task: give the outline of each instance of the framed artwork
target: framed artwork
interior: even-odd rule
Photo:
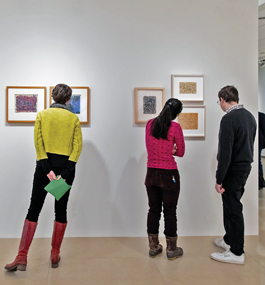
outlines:
[[[205,138],[205,120],[206,122],[205,115],[205,106],[183,106],[183,110],[181,114],[176,118],[176,120],[181,126],[183,130],[184,137],[187,138]]]
[[[135,119],[135,123],[147,123],[150,119],[154,118],[159,115],[163,107],[165,102],[164,95],[165,89],[163,88],[155,88],[149,87],[151,88],[135,88],[134,91]]]
[[[6,86],[6,123],[34,123],[38,112],[46,108],[46,87],[36,87]]]
[[[72,112],[76,114],[79,118],[81,124],[89,124],[89,87],[71,87],[72,91],[71,102],[70,102],[72,110]],[[55,86],[51,87],[50,88],[50,105],[54,102],[52,98],[52,91],[54,87]]]
[[[172,87],[171,92],[172,97],[175,98],[179,99],[181,101],[193,101],[202,102],[204,99],[204,89],[203,85],[204,77],[203,75],[172,75],[171,78]]]

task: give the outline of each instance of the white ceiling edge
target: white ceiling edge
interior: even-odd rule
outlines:
[[[259,6],[265,3],[265,0],[259,0]]]

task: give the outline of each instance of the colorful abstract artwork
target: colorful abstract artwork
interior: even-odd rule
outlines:
[[[178,118],[178,122],[181,126],[183,130],[197,130],[198,128],[198,113],[181,113]]]
[[[156,96],[144,96],[143,99],[143,113],[146,114],[156,114]]]
[[[71,97],[71,101],[70,103],[73,107],[73,113],[78,114],[80,114],[81,99],[81,95],[72,95]]]
[[[179,85],[179,93],[182,94],[196,94],[197,92],[197,83],[195,82],[180,82]]]
[[[27,95],[15,94],[15,113],[36,113],[37,111],[38,94],[29,94]]]

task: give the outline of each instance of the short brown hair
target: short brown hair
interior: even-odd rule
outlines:
[[[227,102],[239,102],[239,98],[238,91],[234,86],[229,86],[229,85],[224,87],[219,91],[218,95],[219,99],[222,98]]]
[[[72,94],[72,90],[68,85],[64,84],[57,84],[53,90],[52,91],[52,97],[55,102],[60,104],[64,104],[71,98]]]

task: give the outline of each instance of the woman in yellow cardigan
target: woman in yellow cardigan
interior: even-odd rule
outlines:
[[[82,136],[80,124],[78,117],[70,111],[69,103],[72,93],[71,88],[64,84],[59,84],[52,90],[52,97],[55,102],[49,108],[42,111],[37,114],[34,131],[34,139],[37,157],[36,169],[35,169],[30,206],[25,220],[21,239],[18,254],[13,262],[4,266],[7,271],[14,271],[18,270],[25,271],[27,264],[27,254],[33,238],[37,225],[38,218],[45,200],[47,193],[43,188],[52,180],[62,178],[71,186],[75,176],[75,167],[82,149]],[[70,190],[58,201],[55,200],[55,217],[53,234],[52,239],[51,262],[52,268],[57,268],[60,260],[60,249],[67,223],[67,204],[70,192]]]

